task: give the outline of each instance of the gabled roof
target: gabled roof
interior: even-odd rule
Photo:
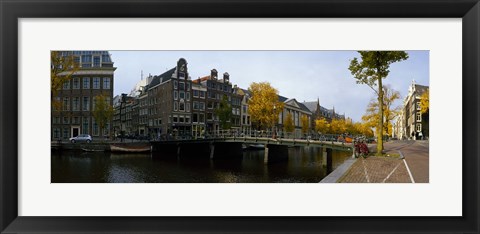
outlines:
[[[302,103],[298,103],[301,109],[307,112],[312,112],[313,114],[313,111],[309,111],[311,110]]]
[[[303,102],[302,104],[307,108],[313,113],[314,112],[316,112],[317,108],[317,106],[318,102],[316,101],[312,101],[314,102]]]
[[[158,75],[154,76],[152,80],[147,86],[148,88],[151,87],[155,86],[166,81],[170,80],[172,76],[176,69],[176,67],[173,68],[160,75]]]
[[[418,85],[420,84],[415,84],[415,92],[417,92],[419,94],[423,94],[429,87],[430,86]]]

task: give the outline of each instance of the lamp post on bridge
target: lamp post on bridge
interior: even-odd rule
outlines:
[[[275,118],[273,121],[273,128],[272,126],[273,133],[273,137],[271,138],[276,139],[276,134],[275,127],[276,129]],[[274,113],[272,114],[276,115],[276,106],[274,103],[273,109]]]

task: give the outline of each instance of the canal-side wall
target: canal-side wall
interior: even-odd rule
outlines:
[[[349,158],[336,169],[320,181],[320,183],[335,183],[339,182],[342,177],[347,174],[347,172],[351,169],[353,164],[356,162],[357,158]]]

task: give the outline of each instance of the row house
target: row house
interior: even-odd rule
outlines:
[[[195,138],[204,137],[206,130],[206,118],[205,114],[206,108],[206,98],[207,88],[199,82],[192,81],[192,104],[193,102],[192,111],[192,136]]]
[[[405,97],[402,112],[402,117],[398,127],[402,132],[401,134],[403,139],[419,139],[424,138],[429,136],[428,125],[428,119],[422,116],[421,109],[421,100],[422,94],[426,92],[429,87],[427,86],[416,84],[414,79],[409,87],[408,95]]]
[[[210,135],[218,134],[223,129],[221,129],[219,117],[216,115],[215,110],[219,108],[224,96],[226,96],[232,108],[232,116],[231,123],[233,129],[240,129],[241,103],[241,96],[233,92],[232,84],[230,82],[230,77],[228,73],[224,72],[222,79],[218,79],[218,72],[216,69],[212,69],[210,75],[199,78],[192,82],[203,89],[201,90],[206,91],[205,104],[205,124],[204,131]],[[202,98],[199,102],[203,102]]]
[[[240,121],[240,132],[244,134],[244,135],[251,136],[252,134],[252,130],[251,117],[249,113],[249,107],[248,102],[251,96],[251,94],[248,90],[242,89],[236,86],[234,88],[234,93],[240,97],[241,97],[241,103],[240,116],[241,114]]]
[[[148,107],[147,112],[149,135],[158,139],[165,136],[183,136],[190,135],[192,130],[191,120],[192,98],[192,83],[188,72],[187,61],[182,58],[177,61],[177,66],[160,75],[153,77],[146,88],[147,95],[146,99]]]
[[[100,129],[93,116],[93,111],[95,107],[96,96],[103,95],[109,105],[113,104],[114,73],[116,69],[113,65],[109,51],[59,51],[58,54],[63,57],[72,56],[79,69],[72,75],[71,79],[66,81],[58,92],[57,96],[53,97],[55,101],[61,104],[59,109],[52,105],[51,118],[51,139],[59,140],[74,137],[80,134],[89,134],[93,137],[100,137],[109,136],[114,125],[108,122],[105,129]]]

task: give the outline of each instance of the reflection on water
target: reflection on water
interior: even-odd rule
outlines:
[[[264,151],[245,151],[241,159],[221,160],[215,160],[203,159],[199,160],[189,159],[162,159],[154,158],[149,154],[118,154],[98,152],[77,152],[73,151],[53,152],[51,157],[52,183],[317,183],[327,174],[322,151],[315,147],[294,147],[289,149],[289,157],[287,162],[282,162],[269,165],[264,165]],[[350,157],[350,153],[334,151],[332,159],[333,170]]]

